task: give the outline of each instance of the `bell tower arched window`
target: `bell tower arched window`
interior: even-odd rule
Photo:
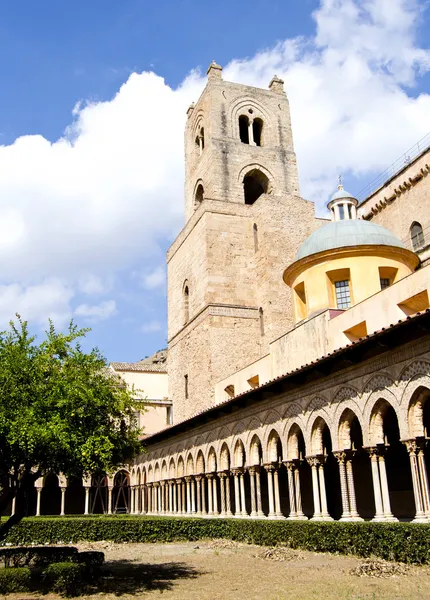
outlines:
[[[199,154],[200,155],[201,155],[203,151],[205,146],[204,133],[204,129],[205,128],[201,127],[195,140],[196,147]]]
[[[246,115],[243,115],[239,116],[239,129],[240,139],[242,143],[249,144],[249,119]]]
[[[252,169],[245,177],[243,181],[244,191],[244,197],[245,203],[250,205],[254,203],[261,195],[268,192],[269,185],[269,181],[266,175],[262,172],[257,169]]]
[[[411,224],[410,232],[413,250],[416,251],[423,247],[425,242],[424,237],[423,230],[421,224],[417,222]]]
[[[259,118],[255,118],[253,121],[252,127],[253,133],[253,139],[256,146],[260,146],[262,145],[262,141],[263,121]]]
[[[195,201],[196,207],[203,201],[204,197],[204,188],[202,184],[199,184],[197,187],[195,194]]]

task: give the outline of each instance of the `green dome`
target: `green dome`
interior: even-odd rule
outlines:
[[[370,221],[353,219],[354,220],[343,220],[331,222],[323,226],[312,233],[299,248],[295,257],[296,261],[314,254],[332,249],[355,246],[370,245],[380,246],[380,245],[406,248],[403,244],[395,235],[385,228],[377,224]]]

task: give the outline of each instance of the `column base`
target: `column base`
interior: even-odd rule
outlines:
[[[380,516],[376,516],[370,521],[375,522],[398,522],[398,519],[392,515],[378,515]]]
[[[430,522],[430,518],[424,515],[422,515],[415,517],[412,521],[412,523],[428,523]]]

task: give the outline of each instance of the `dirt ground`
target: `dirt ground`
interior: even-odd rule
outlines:
[[[124,600],[155,599],[162,595],[170,600],[216,600],[220,599],[249,600],[311,600],[416,600],[430,597],[430,567],[408,567],[404,565],[376,564],[376,572],[384,577],[359,576],[350,572],[355,569],[370,570],[367,562],[357,558],[282,549],[270,549],[218,540],[204,542],[161,544],[114,544],[105,542],[77,545],[82,550],[97,549],[105,552],[107,573],[102,582],[102,590],[80,596],[81,600],[111,600],[120,597]],[[57,596],[51,594],[43,596],[39,594],[11,594],[8,600],[57,600]],[[396,573],[388,577],[392,569]]]

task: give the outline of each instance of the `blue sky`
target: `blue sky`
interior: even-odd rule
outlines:
[[[205,82],[205,69],[214,58],[225,67],[224,78],[266,87],[275,72],[285,79],[291,107],[302,194],[315,201],[320,214],[340,172],[344,172],[345,184],[354,194],[430,130],[430,63],[427,2],[411,0],[241,0],[212,3],[185,0],[152,2],[140,0],[77,0],[72,4],[43,0],[18,0],[0,5],[0,189],[0,324],[2,328],[16,311],[29,319],[35,331],[41,331],[49,316],[62,327],[72,316],[79,325],[93,327],[87,344],[99,346],[109,360],[136,361],[167,344],[164,253],[183,224],[183,131],[185,110],[191,100],[196,100]]]

